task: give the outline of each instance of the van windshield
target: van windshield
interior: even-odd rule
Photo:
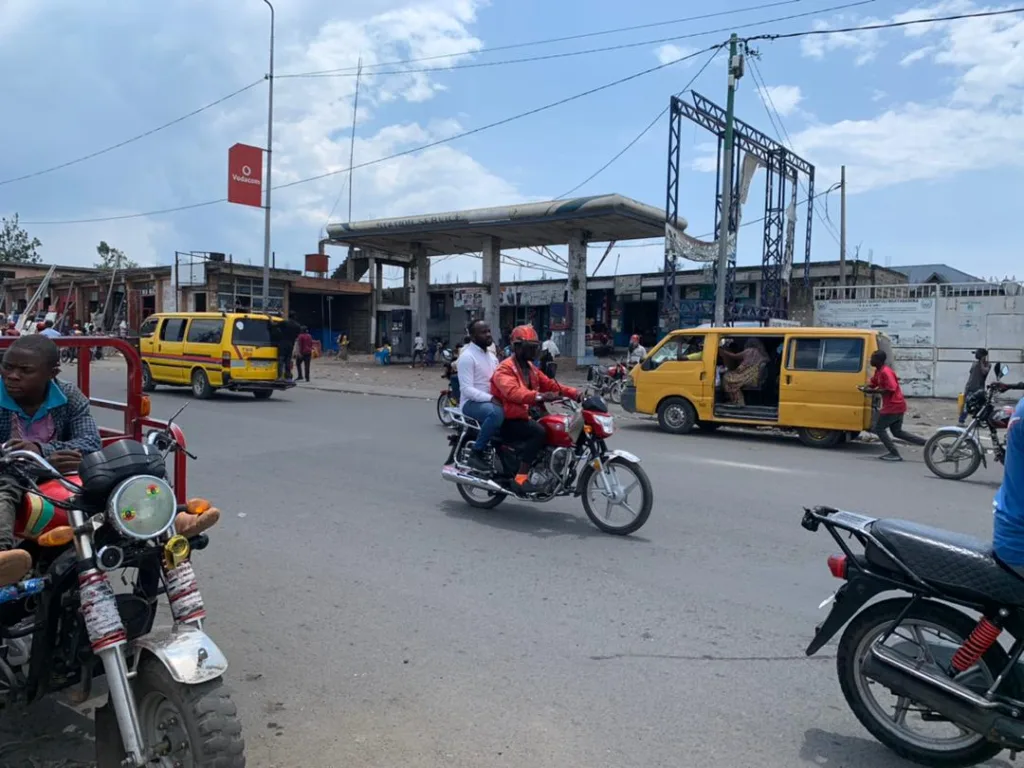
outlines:
[[[273,346],[270,328],[270,321],[263,318],[237,318],[233,324],[232,341],[235,345],[246,346]]]

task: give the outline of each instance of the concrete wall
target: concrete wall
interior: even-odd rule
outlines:
[[[895,366],[907,395],[914,396],[953,398],[962,392],[976,348],[989,349],[991,361],[1010,365],[1009,381],[1024,381],[1024,296],[1001,295],[995,288],[989,291],[995,295],[956,295],[974,292],[955,286],[928,286],[931,297],[911,298],[913,287],[909,287],[907,297],[876,300],[819,300],[815,302],[815,323],[821,325],[872,328],[888,333],[894,341]],[[860,318],[859,322],[851,322],[851,318]]]

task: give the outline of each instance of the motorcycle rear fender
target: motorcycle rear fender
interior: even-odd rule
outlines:
[[[853,574],[849,581],[842,585],[835,595],[835,601],[826,620],[816,628],[815,635],[805,652],[808,657],[814,655],[846,625],[860,610],[867,602],[882,592],[893,589],[892,582],[886,581],[866,573]]]
[[[640,458],[628,451],[618,450],[609,451],[602,455],[601,459],[602,463],[606,463],[613,458],[617,457],[629,463],[636,464],[640,464]],[[581,473],[575,489],[574,496],[581,496],[585,487],[593,470],[593,466],[589,464]]]
[[[174,681],[187,685],[197,685],[220,677],[226,672],[228,665],[226,657],[214,642],[203,631],[189,625],[178,625],[173,628],[157,629],[133,642],[132,647],[137,654],[148,653],[160,661],[168,671]]]
[[[935,431],[935,435],[949,434],[958,436],[966,432],[965,427],[953,426],[944,426]],[[983,466],[987,468],[986,452],[981,442],[977,432],[968,437],[977,445],[982,461]]]

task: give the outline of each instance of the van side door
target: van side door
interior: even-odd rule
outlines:
[[[160,326],[157,343],[156,356],[159,360],[159,375],[154,371],[154,378],[174,384],[183,384],[189,381],[189,364],[184,358],[184,338],[188,318],[171,316],[164,319]]]
[[[711,419],[713,387],[713,374],[709,376],[708,369],[713,365],[714,337],[703,334],[679,334],[669,338],[641,363],[641,375],[637,377],[640,384],[637,389],[638,409],[646,413],[654,412],[664,398],[672,396],[684,397],[693,405],[701,419]],[[712,344],[711,350],[706,349],[705,344]]]
[[[823,332],[820,336],[790,336],[786,342],[784,370],[781,377],[779,417],[780,424],[789,427],[801,427],[858,432],[864,429],[865,412],[870,413],[871,400],[857,389],[866,382],[867,345],[863,336],[830,336]]]
[[[221,386],[223,382],[223,349],[222,341],[225,325],[225,318],[201,318],[193,317],[189,323],[184,344],[184,354],[192,365],[201,365],[205,371],[212,386]]]

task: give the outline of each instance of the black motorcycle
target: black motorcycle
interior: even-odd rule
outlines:
[[[989,760],[1003,750],[1024,751],[1024,673],[1019,665],[1024,649],[1024,579],[996,559],[990,545],[970,537],[901,520],[879,519],[821,506],[804,512],[802,527],[815,533],[823,525],[843,552],[827,558],[831,575],[845,582],[820,607],[832,606],[828,617],[818,627],[806,653],[813,656],[845,626],[837,651],[837,670],[841,688],[850,708],[868,731],[898,755],[928,766],[971,766]],[[875,597],[890,590],[905,594],[867,605]],[[1008,650],[998,641],[1005,633],[1013,638]],[[848,541],[855,541],[861,551],[855,552]]]

